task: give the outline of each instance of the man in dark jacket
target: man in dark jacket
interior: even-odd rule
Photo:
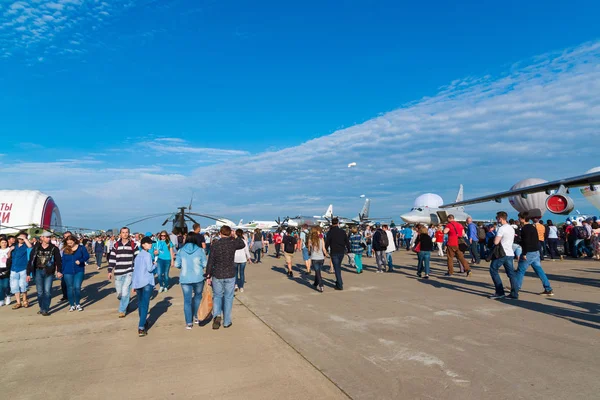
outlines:
[[[385,271],[387,262],[386,251],[388,244],[386,244],[387,236],[386,232],[383,231],[379,222],[378,221],[375,225],[376,230],[373,236],[373,249],[375,253],[377,266],[377,273],[381,273]]]
[[[517,290],[521,289],[524,276],[527,269],[531,264],[536,274],[542,282],[545,291],[540,295],[550,296],[554,295],[551,285],[541,265],[540,250],[540,245],[538,231],[534,225],[528,223],[529,217],[527,213],[519,213],[519,220],[521,225],[520,244],[522,248],[522,254],[518,262],[518,269],[516,279],[518,285]]]
[[[327,235],[325,246],[328,250],[330,254],[336,277],[336,290],[343,290],[343,282],[341,274],[341,266],[345,253],[350,253],[350,246],[349,239],[345,231],[339,227],[339,218],[332,218],[332,225]]]
[[[45,231],[40,237],[40,241],[32,250],[30,258],[27,267],[27,281],[31,281],[31,275],[33,275],[35,280],[40,311],[37,313],[43,316],[50,316],[49,312],[51,301],[51,290],[55,272],[58,279],[62,278],[62,261],[60,251],[57,247],[50,242],[51,234]]]
[[[223,327],[228,328],[232,325],[231,316],[237,271],[235,264],[235,251],[245,248],[245,244],[241,236],[235,239],[231,237],[232,231],[230,227],[225,225],[220,228],[220,239],[212,244],[211,249],[206,268],[206,277],[213,288],[213,329],[218,329],[221,325],[221,314],[223,314]]]

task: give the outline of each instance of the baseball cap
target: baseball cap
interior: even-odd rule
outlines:
[[[52,237],[52,234],[50,232],[46,231],[45,231],[39,236],[42,237]]]
[[[151,237],[153,234],[150,232],[146,232],[145,235],[147,237]]]

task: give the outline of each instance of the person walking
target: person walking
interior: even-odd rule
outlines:
[[[386,235],[388,240],[388,244],[385,250],[387,265],[388,269],[387,272],[393,272],[394,270],[393,266],[392,255],[396,250],[395,239],[388,225],[384,224],[383,226],[383,230]]]
[[[81,292],[81,288],[85,272],[85,263],[90,258],[89,254],[84,246],[79,244],[78,240],[74,236],[70,236],[65,239],[63,248],[62,263],[62,272],[67,288],[67,297],[70,305],[69,312],[77,311],[81,312],[83,309],[80,304]]]
[[[213,288],[213,329],[219,329],[223,317],[223,328],[229,328],[232,324],[232,318],[231,314],[233,302],[236,276],[235,257],[235,252],[246,247],[244,241],[239,237],[235,239],[231,237],[231,228],[225,225],[220,228],[220,239],[214,242],[211,247],[211,251],[208,259],[206,271],[206,278]]]
[[[309,232],[307,224],[304,224],[300,233],[300,241],[299,245],[302,252],[303,259],[305,263],[307,275],[311,273],[311,259],[309,255],[308,245],[307,244],[310,233]]]
[[[143,337],[147,335],[148,331],[147,317],[148,315],[150,299],[155,286],[154,272],[157,266],[153,261],[153,256],[150,252],[153,246],[153,240],[149,237],[143,237],[140,243],[141,249],[135,258],[133,271],[131,281],[131,286],[135,289],[138,300],[138,311],[139,315],[138,332],[138,337]]]
[[[167,292],[169,288],[169,283],[170,279],[169,275],[170,269],[174,266],[175,256],[175,247],[167,231],[164,230],[160,232],[157,241],[153,243],[150,253],[151,253],[157,265],[159,289],[157,293]]]
[[[372,248],[373,250],[372,241],[372,232],[370,227],[368,226],[365,231],[365,242],[367,247],[366,252],[367,250],[367,257],[370,258],[372,257]]]
[[[243,249],[236,250],[234,260],[236,268],[236,281],[235,290],[239,290],[240,292],[244,292],[245,278],[245,268],[248,262],[252,263],[252,257],[249,250],[248,244],[244,238],[244,234],[242,229],[237,229],[235,233],[237,237],[243,240],[245,245]]]
[[[516,274],[514,270],[513,262],[514,256],[513,245],[515,234],[514,228],[509,225],[507,221],[507,213],[503,211],[499,211],[496,216],[499,227],[494,238],[494,249],[491,249],[494,255],[490,267],[490,274],[495,287],[495,294],[488,297],[492,299],[499,299],[503,298],[510,299],[518,299],[518,283]],[[503,266],[510,281],[511,289],[511,293],[507,296],[505,296],[504,288],[498,270]]]
[[[283,238],[282,242],[284,247],[284,256],[286,261],[287,267],[287,275],[291,278],[293,278],[292,262],[293,256],[296,250],[297,238],[293,234],[293,229],[288,227],[287,231],[287,235]]]
[[[385,271],[387,261],[385,253],[386,249],[389,244],[387,234],[382,230],[379,221],[375,225],[376,230],[373,236],[373,248],[375,255],[377,267],[377,273],[381,273]]]
[[[539,248],[539,241],[538,232],[534,225],[528,223],[529,218],[528,213],[525,212],[518,215],[521,226],[521,241],[522,253],[518,262],[518,269],[516,275],[517,289],[521,290],[525,272],[530,265],[542,283],[544,290],[540,295],[553,296],[554,293],[549,281],[541,265],[541,260]]]
[[[94,253],[96,261],[97,269],[98,270],[100,270],[105,246],[102,237],[98,236],[95,241],[94,244]]]
[[[192,329],[193,323],[199,323],[197,318],[198,310],[202,297],[204,285],[204,273],[207,262],[205,252],[201,245],[204,244],[203,235],[190,232],[187,236],[186,241],[178,253],[175,263],[175,267],[180,270],[179,282],[182,290],[184,307],[183,307],[186,329]]]
[[[129,303],[132,284],[132,275],[134,268],[134,260],[140,250],[130,238],[130,231],[128,227],[124,227],[120,229],[119,239],[114,244],[109,257],[108,276],[108,280],[111,280],[114,273],[115,278],[115,286],[119,302],[118,317],[123,319],[126,315]]]
[[[438,250],[438,256],[443,257],[444,255],[443,251],[444,235],[443,228],[440,224],[435,232],[435,236],[436,246]]]
[[[263,249],[263,237],[262,233],[260,229],[256,228],[253,235],[252,251],[254,255],[254,262],[257,263],[261,263],[261,256]]]
[[[443,232],[448,235],[447,249],[447,264],[448,270],[445,276],[452,276],[454,272],[453,262],[455,256],[464,269],[467,277],[471,276],[471,272],[470,267],[464,256],[463,252],[459,246],[459,238],[464,237],[464,231],[463,226],[455,221],[454,215],[450,214],[448,217],[448,222]]]
[[[364,249],[365,244],[364,243],[362,237],[358,232],[358,228],[355,226],[351,228],[351,234],[349,238],[350,246],[350,254],[353,258],[357,273],[357,274],[361,274],[363,269],[362,256]]]
[[[22,307],[27,308],[29,307],[29,303],[27,297],[28,286],[27,273],[29,250],[32,246],[26,233],[22,232],[16,236],[17,242],[12,248],[11,255],[11,263],[10,282],[11,292],[15,295],[16,303],[11,309],[18,309]]]
[[[56,274],[57,279],[62,279],[62,260],[59,248],[50,242],[52,234],[48,232],[43,232],[40,237],[40,241],[32,250],[27,269],[27,280],[30,281],[32,276],[35,280],[38,299],[38,304],[40,309],[38,313],[43,316],[50,316],[49,312],[51,303],[51,295],[52,283]]]
[[[325,244],[324,239],[322,238],[318,229],[313,229],[310,234],[309,241],[310,252],[311,260],[312,265],[315,272],[315,280],[313,286],[315,286],[319,292],[323,293],[324,289],[323,286],[322,271],[324,263],[325,257],[328,257],[328,255]]]
[[[341,266],[345,253],[350,251],[350,244],[346,232],[339,227],[339,219],[335,217],[331,220],[332,225],[326,237],[325,246],[331,256],[331,258],[336,278],[336,283],[335,290],[343,290],[343,282],[341,272]]]
[[[431,252],[433,249],[433,243],[430,235],[426,227],[422,227],[417,237],[415,242],[415,246],[419,245],[418,260],[417,276],[420,278],[429,279],[430,265],[430,260]],[[423,276],[423,272],[426,274]]]
[[[274,233],[273,238],[276,254],[276,258],[279,259],[280,257],[281,248],[281,244],[283,239],[280,231],[279,230]]]
[[[466,221],[467,223],[467,238],[471,255],[472,261],[470,261],[474,264],[479,264],[481,260],[479,249],[479,240],[478,227],[473,221],[471,217],[468,217]]]
[[[547,222],[547,237],[548,245],[550,256],[552,260],[559,259],[561,258],[558,248],[559,236],[558,228],[554,225],[552,220],[548,219]]]

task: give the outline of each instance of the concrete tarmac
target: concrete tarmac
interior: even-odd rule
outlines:
[[[600,307],[597,300],[600,287],[600,262],[585,260],[542,263],[556,294],[548,299],[537,294],[544,289],[532,270],[527,273],[519,301],[487,299],[493,289],[486,262],[474,268],[473,277],[444,277],[445,259],[432,257],[432,279],[425,281],[416,278],[416,256],[403,250],[393,254],[396,273],[375,274],[374,259],[365,258],[365,273],[358,275],[345,264],[343,292],[333,290],[334,275],[324,273],[326,284],[325,293],[318,293],[311,284],[315,276],[298,273],[304,269],[300,252],[294,256],[295,279],[285,276],[284,260],[266,256],[261,264],[249,264],[246,269],[246,291],[236,295],[232,328],[213,331],[210,326],[184,330],[182,292],[177,284],[151,301],[150,319],[152,326],[147,337],[137,338],[137,310],[120,320],[116,317],[117,302],[113,284],[106,281],[106,269],[97,273],[93,264],[88,267],[88,278],[84,283],[84,313],[67,313],[67,303],[56,304],[58,290],[56,281],[53,315],[47,318],[36,315],[37,305],[19,311],[0,307],[0,356],[6,367],[0,377],[3,398],[96,399],[111,397],[158,399],[175,398],[311,399],[315,398],[392,399],[598,399],[600,363]]]

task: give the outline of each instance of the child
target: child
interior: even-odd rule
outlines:
[[[138,299],[139,322],[138,327],[138,336],[143,337],[147,335],[147,317],[151,295],[155,286],[154,273],[156,265],[152,260],[152,256],[149,252],[153,243],[151,237],[144,237],[141,241],[142,250],[135,259],[134,264],[134,268],[132,280],[132,286],[136,291]]]
[[[8,247],[8,242],[5,236],[0,239],[0,306],[9,305],[11,301],[9,288],[10,284],[10,269],[8,265],[8,260],[10,256],[12,249]]]

